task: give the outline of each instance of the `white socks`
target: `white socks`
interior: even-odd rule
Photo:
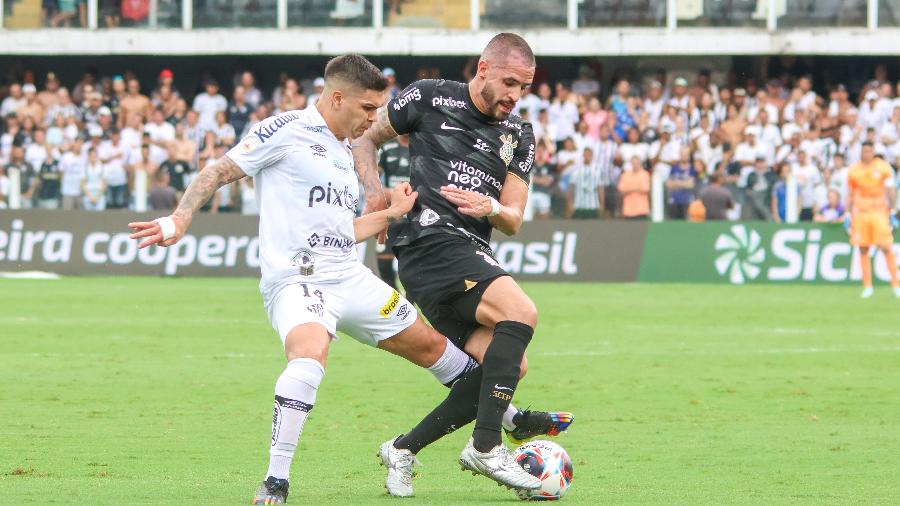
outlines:
[[[513,422],[513,417],[518,413],[518,409],[510,403],[502,418],[502,424],[503,428],[509,431],[515,430],[516,426]]]
[[[452,387],[452,383],[464,374],[478,366],[477,362],[447,339],[445,350],[443,354],[432,366],[427,368],[441,384]]]
[[[324,375],[324,369],[318,361],[308,358],[301,358],[290,361],[276,383],[270,461],[267,476],[288,480],[291,462],[308,413],[314,406],[317,389]]]

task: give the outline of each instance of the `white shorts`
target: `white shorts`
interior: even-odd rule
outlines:
[[[403,331],[414,323],[417,317],[417,311],[407,299],[386,284],[362,264],[355,263],[340,277],[332,281],[320,279],[307,282],[298,277],[296,282],[279,287],[264,303],[271,323],[284,343],[289,332],[298,325],[309,323],[320,323],[333,338],[339,330],[361,342],[372,346]]]

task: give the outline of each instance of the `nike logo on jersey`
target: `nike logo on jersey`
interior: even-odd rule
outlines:
[[[447,122],[443,122],[441,125],[441,129],[446,130],[452,130],[465,131],[465,129],[451,126],[446,123]]]
[[[513,391],[513,389],[508,387],[502,387],[497,384],[496,383],[494,388],[497,390],[507,390],[511,392]]]

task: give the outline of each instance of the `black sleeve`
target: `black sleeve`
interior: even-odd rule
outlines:
[[[527,122],[522,122],[522,129],[512,162],[508,165],[508,172],[511,173],[521,179],[527,184],[530,180],[530,176],[535,155],[535,139],[531,123]]]
[[[416,128],[423,115],[432,109],[431,100],[436,84],[435,80],[427,79],[415,82],[410,85],[388,103],[388,115],[391,125],[397,134],[408,134]]]

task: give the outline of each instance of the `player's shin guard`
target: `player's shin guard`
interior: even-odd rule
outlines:
[[[410,450],[413,454],[418,453],[421,449],[474,420],[477,409],[478,394],[482,381],[482,367],[477,367],[461,377],[451,388],[447,398],[430,413],[415,427],[406,434],[398,438],[394,444],[395,448]]]
[[[519,378],[520,366],[525,350],[533,335],[534,329],[530,326],[516,321],[504,321],[496,323],[493,339],[486,351],[482,365],[484,371],[479,398],[475,428],[473,434],[473,445],[479,452],[487,452],[501,443],[501,426],[503,417],[513,397]]]
[[[428,369],[440,383],[449,387],[466,373],[478,366],[478,363],[471,357],[456,346],[448,339],[446,339],[446,347],[444,352],[440,358],[431,366]]]
[[[377,260],[377,265],[380,278],[387,284],[394,289],[398,289],[396,279],[396,274],[393,266],[394,258],[379,258]]]
[[[297,446],[298,440],[309,412],[314,406],[317,390],[324,374],[324,369],[318,361],[308,358],[301,358],[290,361],[276,383],[270,461],[267,476],[288,480],[291,462]]]

